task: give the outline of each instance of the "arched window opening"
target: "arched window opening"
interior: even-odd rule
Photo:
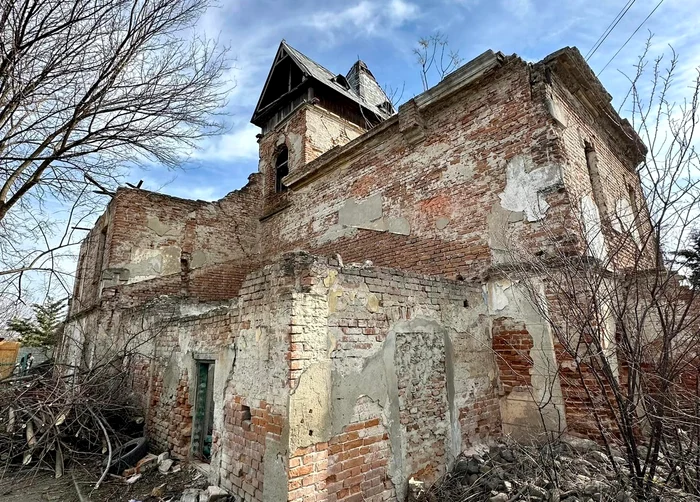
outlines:
[[[286,146],[279,151],[276,161],[275,170],[276,174],[275,183],[275,191],[279,193],[287,190],[287,187],[282,183],[282,179],[289,174],[288,157],[288,150]]]

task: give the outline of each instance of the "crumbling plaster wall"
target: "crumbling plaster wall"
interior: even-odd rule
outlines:
[[[138,283],[171,276],[175,282],[188,283],[191,273],[205,266],[217,265],[227,262],[236,262],[250,269],[254,266],[257,253],[259,185],[257,175],[252,175],[247,186],[215,202],[191,201],[134,189],[119,189],[106,210],[81,247],[79,270],[80,276],[76,284],[72,313],[76,313],[96,302],[104,288]],[[233,297],[242,277],[230,287],[229,297]],[[183,284],[180,289],[187,290],[189,284]],[[235,274],[228,273],[227,277],[234,278]],[[106,230],[105,238],[100,236]]]
[[[558,372],[558,365],[555,350],[555,342],[547,316],[548,302],[543,283],[535,278],[529,278],[521,282],[508,279],[495,279],[485,284],[483,290],[489,313],[495,318],[509,321],[510,327],[499,332],[500,344],[494,347],[494,355],[500,368],[501,399],[500,406],[502,418],[503,431],[521,439],[531,439],[538,434],[546,431],[556,433],[565,431],[567,420]],[[510,374],[514,374],[518,378],[512,379]]]
[[[306,128],[304,138],[304,148],[305,150],[304,163],[310,162],[331,149],[345,144],[363,134],[366,130],[319,106],[310,106],[304,109]]]
[[[413,475],[429,481],[436,479],[467,445],[476,443],[501,429],[498,405],[494,398],[497,372],[491,353],[489,321],[480,294],[462,283],[358,265],[339,267],[334,260],[314,259],[308,266],[310,288],[295,297],[292,318],[291,388],[289,398],[289,440],[290,466],[310,453],[322,455],[327,465],[325,492],[339,500],[361,493],[367,498],[375,496],[405,498],[408,479]],[[303,500],[320,487],[315,483],[306,485],[302,477],[321,473],[315,465],[313,471],[298,476],[290,469],[290,500]]]
[[[650,229],[639,178],[636,170],[639,153],[626,151],[630,143],[619,126],[612,126],[608,117],[595,116],[578,95],[572,94],[563,82],[555,74],[552,78],[550,104],[556,112],[557,124],[556,130],[563,146],[565,156],[562,173],[566,187],[574,206],[581,211],[573,217],[589,236],[596,241],[589,244],[595,257],[602,259],[612,258],[614,267],[623,268],[634,262],[643,237],[649,235]],[[586,142],[595,150],[596,176],[590,177],[586,156]],[[652,241],[648,241],[645,253],[648,261],[653,253]]]
[[[437,478],[466,446],[479,442],[500,431],[500,417],[496,395],[497,371],[490,349],[490,320],[480,292],[460,282],[362,265],[341,266],[334,260],[296,252],[247,276],[238,299],[231,302],[201,302],[173,296],[125,307],[124,298],[110,297],[97,308],[68,322],[67,331],[87,322],[96,336],[91,345],[137,342],[138,352],[129,360],[134,400],[144,408],[148,433],[154,443],[180,457],[190,456],[197,360],[215,361],[214,401],[215,407],[212,479],[239,496],[261,501],[306,500],[310,493],[321,493],[340,501],[360,493],[368,500],[404,499],[408,479],[414,475],[431,481]]]
[[[287,200],[284,193],[275,194],[275,168],[277,156],[284,145],[288,150],[288,165],[290,174],[295,172],[324,153],[334,148],[345,144],[361,135],[365,130],[333,113],[311,103],[305,103],[292,112],[289,117],[276,126],[274,130],[267,132],[259,141],[259,172],[263,174],[265,199],[263,210],[263,215],[275,210]]]
[[[546,240],[533,220],[547,213],[553,222],[559,221],[560,206],[566,202],[558,175],[559,143],[551,141],[553,121],[542,100],[533,99],[527,64],[517,58],[509,58],[503,66],[432,105],[420,110],[420,132],[406,136],[400,132],[401,113],[367,133],[356,146],[345,154],[330,156],[320,175],[292,188],[285,208],[263,221],[261,247],[263,255],[273,257],[284,251],[299,248],[322,254],[339,253],[346,260],[362,261],[368,259],[380,265],[451,277],[479,278],[491,265],[499,224],[507,225],[509,234],[536,251]],[[525,206],[511,203],[522,198],[524,188],[527,194]],[[509,176],[512,180],[511,189],[507,189]],[[530,183],[518,188],[524,179]]]

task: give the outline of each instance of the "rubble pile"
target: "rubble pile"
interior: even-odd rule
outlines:
[[[637,502],[630,489],[630,485],[621,451],[611,450],[618,472],[608,456],[594,441],[576,438],[565,438],[556,442],[538,446],[525,446],[505,438],[501,443],[473,450],[459,458],[455,463],[453,469],[429,489],[419,480],[412,479],[409,483],[409,502],[465,502],[476,501],[503,502],[529,501],[566,502],[585,502],[602,501]],[[668,462],[662,462],[663,466],[654,480],[659,487],[659,501],[686,501],[698,500],[666,483],[670,479]]]

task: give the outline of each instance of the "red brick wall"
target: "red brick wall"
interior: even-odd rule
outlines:
[[[290,454],[288,466],[288,501],[302,502],[307,501],[329,501],[327,490],[328,466],[328,442],[321,442],[305,448],[298,449]]]
[[[531,385],[531,370],[534,364],[529,352],[533,349],[533,340],[523,322],[503,317],[493,320],[492,330],[493,334],[493,348],[499,369],[499,378],[505,392],[509,393],[513,387],[526,387]]]
[[[190,442],[192,431],[192,404],[190,400],[190,391],[188,374],[185,369],[181,374],[174,393],[163,386],[163,368],[159,368],[153,378],[151,390],[151,398],[149,414],[146,422],[149,439],[153,444],[170,451],[174,458],[184,459],[189,457],[190,449]]]
[[[501,432],[501,416],[499,399],[494,388],[485,395],[474,400],[466,405],[459,408],[459,419],[463,446],[469,446],[481,443],[486,439],[499,436]]]
[[[329,502],[342,501],[350,502],[361,501],[380,501],[390,499],[396,495],[393,484],[388,476],[387,469],[391,454],[388,433],[378,417],[346,426],[341,434],[333,437],[328,444],[328,475],[326,482]]]
[[[227,395],[224,405],[224,428],[220,433],[221,440],[215,444],[220,450],[221,459],[220,470],[222,486],[241,499],[262,501],[264,482],[264,466],[263,459],[267,437],[280,442],[284,418],[272,412],[271,407],[264,401],[251,401],[239,396]],[[244,407],[250,414],[250,418],[246,418]]]
[[[339,253],[345,261],[371,260],[377,265],[453,277],[459,274],[468,279],[481,277],[492,264],[488,236],[488,218],[493,206],[500,203],[499,194],[505,189],[505,163],[516,155],[530,156],[536,165],[548,164],[562,158],[561,145],[553,135],[553,121],[544,108],[541,96],[534,96],[527,65],[515,57],[502,68],[422,112],[425,128],[425,139],[415,144],[408,143],[398,130],[398,120],[383,124],[357,147],[358,152],[349,162],[329,161],[339,166],[287,196],[289,207],[263,221],[261,245],[262,255],[269,259],[287,250],[302,248],[325,256]],[[346,199],[354,198],[360,201],[377,194],[382,195],[384,216],[405,218],[411,226],[409,236],[360,228],[334,240],[325,233],[338,222],[338,211]],[[538,224],[515,222],[509,229],[534,252],[550,242],[548,233],[538,233]],[[552,207],[548,215],[549,233],[565,232],[566,226],[557,229],[568,213],[568,200],[564,194],[555,191],[545,196]],[[437,220],[444,217],[451,221],[444,229],[437,228]],[[261,159],[269,155],[261,143]]]
[[[340,434],[333,436],[329,442],[318,443],[306,448],[301,448],[292,453],[289,460],[289,490],[288,501],[293,502],[320,501],[334,502],[379,501],[392,499],[396,494],[392,483],[388,476],[387,469],[391,453],[387,431],[378,417],[347,425]]]
[[[554,77],[553,94],[566,118],[567,127],[561,129],[560,135],[565,158],[563,174],[565,182],[575,208],[579,209],[579,201],[582,196],[595,194],[588,170],[584,144],[588,142],[595,149],[601,185],[597,189],[597,195],[604,202],[607,213],[599,206],[599,210],[609,254],[618,268],[629,267],[639,256],[640,251],[630,234],[616,232],[610,223],[617,218],[615,211],[616,201],[621,198],[630,198],[629,187],[633,190],[641,213],[637,222],[640,234],[644,235],[650,231],[641,188],[635,162],[624,149],[627,143],[613,133],[624,134],[619,126],[614,126],[605,118],[593,116],[578,98],[573,97],[562,80]],[[643,251],[643,258],[648,263],[653,257],[653,238]],[[580,214],[576,213],[572,223],[580,221]]]
[[[204,299],[221,299],[235,296],[245,274],[256,267],[260,189],[257,175],[252,175],[248,185],[239,191],[232,192],[222,199],[211,203],[181,199],[142,190],[118,189],[106,212],[81,246],[79,276],[75,289],[72,315],[94,304],[102,287],[118,286],[145,281],[153,283],[142,289],[144,301],[160,294],[173,294],[175,287],[187,293],[191,281],[192,293]],[[128,276],[122,273],[117,282],[98,278],[97,271],[106,269],[129,270]],[[103,255],[98,256],[100,237],[103,228],[107,229]],[[144,261],[148,255],[161,265],[161,270]],[[199,269],[204,265],[209,266],[210,270]],[[96,262],[102,258],[102,267]],[[175,286],[179,280],[184,284]],[[149,296],[147,289],[153,290]]]

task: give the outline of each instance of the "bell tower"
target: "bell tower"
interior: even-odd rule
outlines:
[[[354,64],[346,76],[333,73],[290,46],[283,40],[278,49],[250,122],[262,129],[259,139],[259,169],[264,179],[264,195],[267,206],[284,197],[287,190],[283,180],[286,175],[299,169],[327,151],[350,141],[395,113],[389,100],[363,61]]]

